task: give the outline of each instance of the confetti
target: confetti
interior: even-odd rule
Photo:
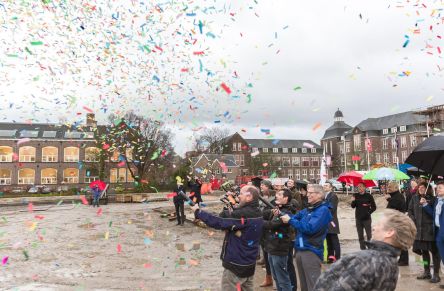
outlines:
[[[8,256],[4,256],[6,257],[3,257],[2,261],[2,265],[6,265],[8,261],[9,257]]]
[[[225,83],[221,83],[221,86],[224,91],[228,94],[231,94],[231,90]]]
[[[117,253],[121,253],[122,249],[122,248],[121,244],[117,244]]]

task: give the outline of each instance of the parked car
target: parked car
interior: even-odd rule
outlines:
[[[27,192],[33,194],[39,193],[46,194],[51,193],[51,188],[47,187],[49,186],[40,185],[36,185],[31,187],[30,187]]]
[[[330,179],[326,181],[329,182],[332,184],[333,190],[334,191],[343,191],[343,184],[334,179]],[[350,186],[347,186],[349,191],[353,190],[352,189],[352,186],[348,185]]]

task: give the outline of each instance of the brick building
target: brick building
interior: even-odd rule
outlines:
[[[202,176],[209,179],[213,175],[218,179],[222,179],[222,177],[226,177],[227,180],[231,181],[235,181],[237,176],[239,175],[239,167],[235,161],[234,155],[224,154],[211,154],[205,153],[195,157],[191,158],[191,164],[194,174],[198,176]]]
[[[352,170],[367,170],[376,164],[383,165],[389,167],[396,167],[398,163],[402,164],[418,143],[422,141],[426,132],[425,117],[411,111],[375,118],[367,118],[352,128],[344,122],[342,112],[338,110],[334,116],[334,123],[331,127],[327,129],[321,141],[321,145],[325,150],[326,154],[330,156],[331,163],[329,164],[328,173],[329,178],[336,177],[342,172]]]
[[[97,126],[93,114],[88,114],[86,125],[66,126],[68,125],[46,124],[0,123],[0,191],[7,191],[13,188],[19,188],[25,190],[32,185],[45,185],[55,190],[62,185],[66,189],[80,186],[85,187],[91,182],[99,178],[99,163],[98,154],[99,150],[96,146],[94,131],[104,132],[106,126]],[[132,183],[133,179],[126,167],[118,167],[118,153],[114,153],[111,159],[105,162],[105,181],[109,183]]]
[[[322,148],[317,144],[310,140],[282,140],[260,139],[244,139],[238,132],[225,139],[225,145],[223,149],[224,154],[233,154],[236,162],[239,166],[239,175],[244,176],[251,175],[270,176],[273,172],[279,177],[286,177],[295,179],[320,180],[320,163],[322,155]]]

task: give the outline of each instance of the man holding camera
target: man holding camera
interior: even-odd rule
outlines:
[[[259,208],[259,190],[253,186],[247,185],[242,188],[238,197],[239,203],[232,211],[228,209],[223,211],[219,216],[214,215],[199,209],[199,205],[196,204],[190,208],[195,212],[195,216],[210,227],[226,231],[221,253],[221,258],[224,269],[221,285],[221,289],[225,291],[235,291],[241,289],[245,291],[254,291],[253,279],[255,271],[256,261],[259,249],[259,241],[262,233],[263,221],[262,214]]]

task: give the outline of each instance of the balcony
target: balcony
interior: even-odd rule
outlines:
[[[0,155],[0,162],[12,162],[12,154],[7,154],[5,155]]]
[[[0,178],[0,185],[11,185],[11,178]]]
[[[57,155],[46,155],[42,156],[42,162],[57,162],[58,160]]]
[[[19,162],[35,162],[35,155],[20,155],[19,160]]]
[[[64,161],[67,162],[78,162],[79,160],[79,159],[78,155],[65,155],[64,157]]]

